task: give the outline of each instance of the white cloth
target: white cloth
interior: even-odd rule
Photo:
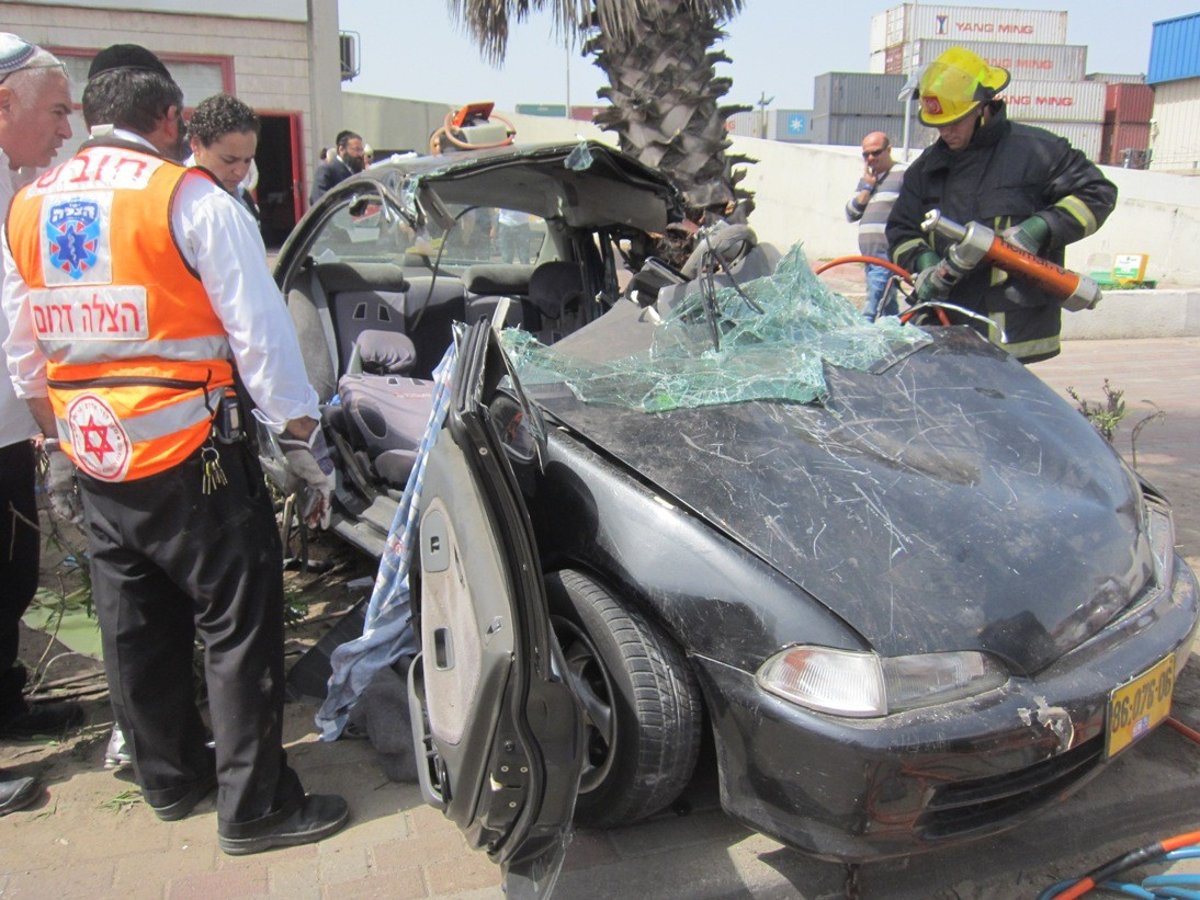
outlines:
[[[210,180],[186,177],[175,195],[171,211],[172,226],[186,261],[198,272],[215,311],[222,322],[242,381],[257,407],[254,415],[278,433],[289,420],[304,417],[318,419],[318,397],[308,380],[295,331],[283,299],[265,263],[265,249],[254,223],[234,197]],[[36,341],[28,302],[28,287],[16,272],[6,235],[3,240],[5,280],[1,303],[11,332],[4,347],[18,397],[45,397],[45,360]],[[115,128],[112,136],[152,147],[138,135]]]
[[[26,402],[17,396],[6,370],[0,370],[0,447],[6,447],[28,439],[38,434],[40,430],[34,420]],[[8,156],[0,148],[0,221],[5,221],[15,192],[28,181],[33,173],[24,173],[10,169]],[[0,315],[0,347],[8,337],[8,326],[6,318]],[[0,269],[0,290],[5,280],[5,270]],[[4,359],[0,351],[0,363]]]

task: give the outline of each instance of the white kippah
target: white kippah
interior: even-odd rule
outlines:
[[[5,75],[15,71],[26,65],[38,49],[34,45],[11,33],[0,32],[0,75]]]

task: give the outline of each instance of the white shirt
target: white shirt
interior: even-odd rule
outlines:
[[[171,210],[172,226],[185,260],[197,271],[215,312],[223,324],[241,380],[258,408],[255,416],[279,433],[289,420],[304,417],[319,419],[317,394],[308,381],[294,327],[284,301],[265,263],[265,249],[254,222],[227,191],[207,178],[185,177],[174,198]],[[28,287],[18,274],[5,236],[3,242],[5,280],[0,304],[11,331],[4,345],[13,384],[18,397],[46,397],[46,361],[36,340],[28,300]],[[113,137],[153,147],[137,134],[115,128]]]
[[[19,398],[15,392],[11,380],[0,370],[0,446],[5,447],[27,440],[40,432],[25,401]],[[5,221],[15,193],[36,174],[11,170],[7,155],[0,148],[0,222]],[[6,341],[8,334],[8,324],[5,317],[0,316],[0,347]],[[0,291],[5,281],[5,270],[0,269]],[[0,351],[0,363],[4,354]]]

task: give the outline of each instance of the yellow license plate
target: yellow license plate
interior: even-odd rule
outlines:
[[[1169,714],[1175,677],[1175,658],[1173,653],[1141,675],[1110,692],[1107,723],[1106,757],[1112,758],[1163,721]]]

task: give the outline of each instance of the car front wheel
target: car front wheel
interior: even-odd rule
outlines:
[[[627,607],[585,574],[569,569],[546,576],[552,622],[564,654],[572,683],[584,706],[587,753],[576,810],[576,823],[591,827],[610,827],[638,820],[667,806],[680,794],[692,775],[699,749],[702,708],[698,684],[682,652],[637,610]]]

